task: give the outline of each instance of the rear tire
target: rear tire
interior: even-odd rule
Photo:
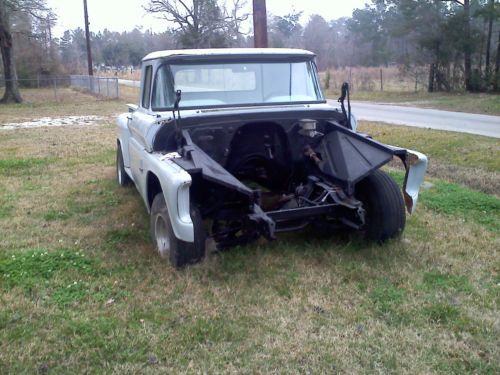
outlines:
[[[382,171],[377,170],[356,185],[356,197],[361,201],[366,212],[366,222],[363,230],[365,238],[373,241],[382,242],[399,235],[403,232],[406,220],[405,207],[402,194],[396,182],[388,175]]]
[[[116,177],[119,185],[123,187],[126,187],[131,185],[132,181],[128,174],[126,173],[123,158],[123,156],[120,143],[117,143],[116,167]]]
[[[154,245],[160,256],[164,259],[169,259],[172,265],[178,269],[188,264],[195,263],[201,260],[205,254],[205,244],[206,236],[201,216],[199,211],[195,206],[191,206],[190,213],[193,224],[194,234],[194,242],[192,243],[176,239],[171,223],[168,211],[163,194],[164,193],[160,193],[155,196],[151,209],[151,234]]]

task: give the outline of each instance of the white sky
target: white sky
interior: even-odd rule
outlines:
[[[145,29],[150,29],[154,32],[163,32],[169,27],[167,21],[154,18],[143,10],[142,6],[148,3],[148,0],[87,0],[88,4],[90,28],[94,33],[106,29],[113,31],[125,31],[131,30],[136,26],[141,26]],[[327,21],[342,17],[351,16],[353,9],[363,7],[367,0],[267,0],[267,9],[270,14],[281,16],[288,14],[294,9],[298,11],[304,11],[302,22],[306,22],[311,14],[321,14]],[[83,13],[83,0],[46,0],[48,6],[52,8],[58,17],[57,25],[54,30],[54,35],[60,38],[65,30],[72,29],[79,27],[84,28]],[[248,12],[251,12],[252,0],[247,0]]]

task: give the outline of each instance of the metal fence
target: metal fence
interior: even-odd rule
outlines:
[[[60,100],[62,95],[68,95],[67,91],[61,90],[71,88],[91,93],[108,98],[119,98],[120,94],[119,87],[119,83],[117,78],[98,77],[94,77],[83,75],[70,75],[66,76],[59,76],[55,77],[43,76],[39,76],[35,78],[21,78],[17,79],[20,90],[28,89],[38,91],[44,91],[46,94],[52,92],[55,100]],[[5,80],[0,78],[0,97],[5,85]]]
[[[47,77],[49,76],[40,76],[36,78],[18,78],[16,81],[18,82],[19,88],[24,89],[49,88],[66,88],[70,87],[70,76]],[[0,78],[0,88],[4,87],[6,81],[2,78]]]
[[[120,93],[119,90],[119,83],[117,78],[99,77],[84,75],[70,75],[70,83],[71,87],[78,88],[102,96],[110,98],[119,98]]]
[[[63,90],[67,90],[71,87],[70,78],[69,76],[61,76],[55,77],[43,76],[39,76],[36,78],[18,78],[17,81],[22,97],[27,92],[43,92],[46,99],[52,95],[57,102],[61,99],[64,94]],[[0,79],[0,97],[3,93],[3,89],[5,86],[6,81],[4,79]]]

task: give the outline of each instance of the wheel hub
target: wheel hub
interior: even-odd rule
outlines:
[[[170,241],[170,237],[168,232],[167,225],[164,219],[161,215],[157,215],[155,222],[155,235],[157,247],[160,256],[165,257],[169,255],[171,245]]]

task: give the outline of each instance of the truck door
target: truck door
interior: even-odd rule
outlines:
[[[138,109],[132,113],[131,119],[128,124],[131,135],[129,144],[130,166],[133,177],[138,189],[143,196],[145,185],[146,173],[144,165],[144,157],[146,152],[146,142],[145,138],[147,130],[155,118],[150,109],[151,99],[152,74],[153,70],[152,65],[145,65],[143,68],[143,80],[141,83],[141,90],[140,105]]]

